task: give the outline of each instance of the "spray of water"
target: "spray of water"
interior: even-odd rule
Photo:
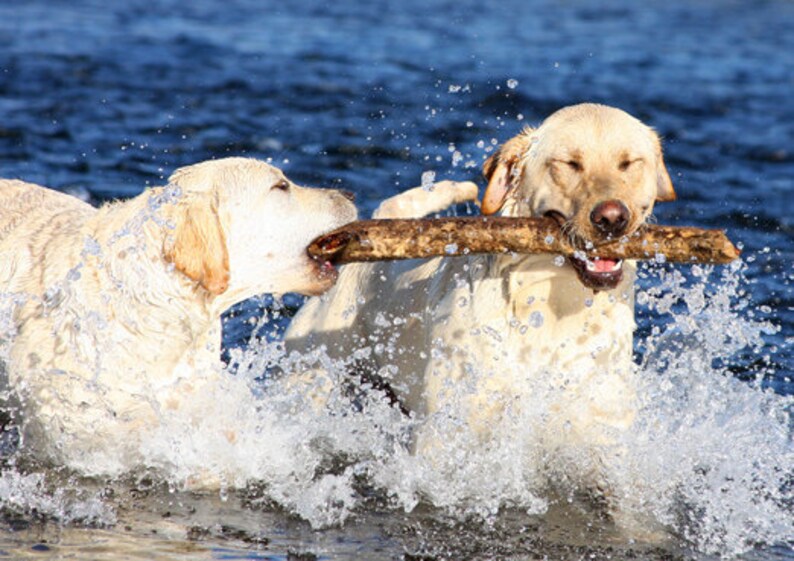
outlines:
[[[99,494],[91,491],[87,492],[73,486],[52,487],[44,473],[34,473],[24,474],[12,469],[0,472],[0,504],[4,511],[40,518],[53,518],[65,523],[76,523],[96,525],[111,525],[115,523],[116,517],[112,509],[106,505]]]
[[[318,349],[307,355],[287,354],[279,343],[256,338],[244,349],[235,349],[222,384],[196,397],[192,415],[163,414],[161,426],[142,442],[143,468],[180,488],[212,487],[222,492],[256,483],[263,501],[274,502],[318,527],[341,524],[364,510],[368,493],[375,489],[395,509],[410,511],[424,503],[447,510],[453,517],[489,519],[506,507],[543,515],[554,495],[575,494],[589,471],[600,469],[620,510],[630,518],[659,526],[705,552],[732,556],[759,544],[781,543],[794,535],[793,499],[794,455],[790,417],[792,399],[763,389],[763,370],[754,381],[741,381],[733,374],[747,356],[767,352],[763,337],[777,330],[773,324],[753,318],[742,266],[721,269],[693,268],[691,277],[657,264],[643,274],[646,287],[637,297],[642,312],[654,316],[654,327],[639,342],[639,412],[632,430],[619,434],[619,453],[606,456],[592,455],[593,446],[550,449],[542,445],[542,426],[557,395],[553,387],[538,391],[520,403],[507,403],[487,441],[467,429],[462,412],[446,411],[428,419],[406,416],[348,373],[357,356],[335,362]],[[94,516],[113,518],[95,497],[76,502],[44,489],[40,474],[23,474],[12,469],[0,477],[0,503],[44,510],[67,518]],[[417,430],[444,435],[443,444],[430,456],[411,453],[411,443]],[[462,405],[469,386],[459,388]]]

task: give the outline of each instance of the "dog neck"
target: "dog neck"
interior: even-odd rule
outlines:
[[[167,213],[152,211],[150,200],[144,195],[121,204],[111,204],[101,208],[87,224],[82,257],[96,272],[99,289],[103,291],[107,315],[113,318],[113,325],[132,334],[129,341],[153,339],[147,352],[162,348],[163,356],[151,357],[150,363],[156,365],[156,370],[166,371],[166,364],[185,361],[185,356],[209,345],[217,360],[220,353],[220,313],[215,310],[212,299],[201,287],[177,271],[164,259],[163,249],[168,230],[162,223],[168,220]],[[172,341],[171,345],[162,345],[163,338]],[[134,353],[141,350],[129,349]]]

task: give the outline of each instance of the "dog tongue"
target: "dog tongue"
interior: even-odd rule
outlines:
[[[596,272],[611,272],[616,268],[617,261],[615,260],[601,258],[593,261]]]

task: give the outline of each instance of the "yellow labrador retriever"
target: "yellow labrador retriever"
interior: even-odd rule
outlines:
[[[255,159],[230,158],[205,162],[176,170],[165,187],[152,188],[132,199],[96,208],[68,195],[16,180],[0,180],[0,298],[11,332],[3,334],[5,392],[17,400],[27,448],[49,460],[88,472],[126,470],[135,467],[140,436],[155,427],[163,412],[182,409],[204,385],[216,383],[220,369],[221,313],[237,302],[258,294],[292,292],[317,295],[331,287],[337,274],[331,266],[309,260],[304,249],[315,236],[355,219],[357,211],[347,195],[338,191],[302,188],[289,181],[280,170]]]
[[[416,436],[415,451],[432,456],[450,437],[443,427],[467,426],[484,444],[508,408],[514,413],[524,400],[539,407],[538,395],[544,394],[547,408],[537,435],[549,449],[582,445],[605,446],[632,424],[635,412],[632,361],[635,263],[604,259],[566,258],[543,255],[499,255],[381,264],[360,264],[344,266],[337,284],[326,296],[309,300],[294,319],[286,335],[291,349],[323,344],[331,355],[364,357],[358,366],[385,377],[404,407],[428,420]],[[619,109],[586,103],[559,110],[534,129],[527,129],[504,144],[483,166],[489,184],[482,200],[482,213],[512,216],[549,216],[561,223],[562,231],[582,248],[631,234],[649,218],[655,202],[676,198],[663,160],[659,139],[651,128]],[[417,187],[384,202],[375,213],[378,218],[419,217],[443,207],[449,201],[473,197],[471,184],[448,184],[432,192]],[[431,423],[441,415],[457,422]]]

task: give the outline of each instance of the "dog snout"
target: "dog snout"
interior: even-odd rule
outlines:
[[[356,199],[355,193],[352,192],[347,190],[338,190],[338,193],[344,197],[346,199],[351,202],[355,202],[355,197]]]
[[[629,209],[621,201],[615,200],[609,200],[597,204],[593,209],[590,215],[590,221],[595,228],[604,235],[617,236],[624,234],[628,226],[631,216]]]

